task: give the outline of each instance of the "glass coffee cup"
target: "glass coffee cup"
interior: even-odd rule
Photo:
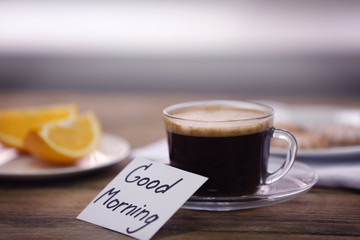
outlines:
[[[189,102],[176,104],[164,109],[163,114],[167,133],[170,161],[171,166],[201,175],[209,178],[201,188],[193,195],[192,199],[203,201],[226,201],[243,196],[254,194],[263,186],[273,183],[284,177],[293,165],[297,149],[297,144],[295,139],[289,132],[273,127],[274,112],[271,107],[253,102],[239,101],[214,100],[210,101]],[[288,150],[284,162],[280,168],[272,173],[268,173],[268,166],[271,138],[279,138],[288,142]]]

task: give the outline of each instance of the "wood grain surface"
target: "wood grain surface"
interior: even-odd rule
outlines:
[[[197,211],[180,209],[175,214],[152,239],[338,239],[360,239],[360,192],[343,189],[325,189],[315,187],[305,194],[288,202],[272,206],[254,209],[225,212],[217,212]],[[64,178],[26,181],[18,180],[0,179],[0,239],[133,239],[125,235],[85,222],[75,219],[85,207],[119,172],[128,162],[128,160],[117,165],[96,172]],[[14,107],[54,103],[73,102],[79,104],[81,110],[93,109],[98,115],[103,125],[104,131],[119,135],[129,140],[133,148],[141,147],[165,136],[161,113],[163,108],[170,104],[182,101],[199,99],[224,98],[224,96],[211,95],[159,94],[80,92],[43,91],[31,92],[0,92],[0,108]],[[360,102],[351,102],[357,106]]]

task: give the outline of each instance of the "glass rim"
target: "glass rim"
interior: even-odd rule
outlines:
[[[274,109],[266,104],[259,103],[254,101],[234,100],[205,100],[201,101],[192,101],[179,103],[171,105],[167,107],[163,110],[163,115],[169,118],[174,119],[186,121],[203,122],[231,122],[244,121],[259,120],[264,119],[270,117],[274,115]],[[245,109],[253,109],[260,110],[259,108],[268,110],[268,112],[262,115],[257,117],[243,118],[223,120],[203,120],[187,118],[176,116],[169,112],[180,109],[191,108],[199,106],[217,105],[221,105],[238,107],[241,103]],[[257,108],[244,107],[245,106],[257,106]]]

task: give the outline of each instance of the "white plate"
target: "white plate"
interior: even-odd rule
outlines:
[[[131,150],[128,141],[120,137],[104,133],[103,136],[101,145],[98,150],[96,150],[88,156],[78,161],[73,165],[69,166],[60,166],[49,164],[27,154],[17,154],[17,152],[9,148],[0,148],[0,178],[32,179],[39,178],[49,178],[79,174],[104,168],[120,162],[128,158]]]
[[[290,106],[283,104],[279,104],[272,102],[267,103],[275,109],[275,123],[294,123],[309,128],[323,124],[340,124],[345,125],[360,126],[360,109],[352,108],[344,108],[335,106],[323,105],[300,105]],[[360,157],[360,145],[353,145],[351,146],[343,146],[319,149],[311,149],[307,150],[301,149],[298,150],[297,159],[305,160],[306,159],[320,159],[349,158]],[[282,149],[277,149],[271,148],[271,154],[278,155],[284,155],[285,151]]]
[[[227,211],[262,207],[272,205],[288,201],[305,193],[317,182],[318,178],[316,171],[305,164],[300,162],[295,162],[293,166],[286,176],[274,183],[262,186],[258,192],[253,195],[250,195],[232,198],[226,201],[215,201],[211,199],[207,199],[201,200],[192,198],[183,205],[183,208],[196,210],[219,211]],[[271,157],[269,161],[269,172],[274,171],[280,167],[284,160]]]

